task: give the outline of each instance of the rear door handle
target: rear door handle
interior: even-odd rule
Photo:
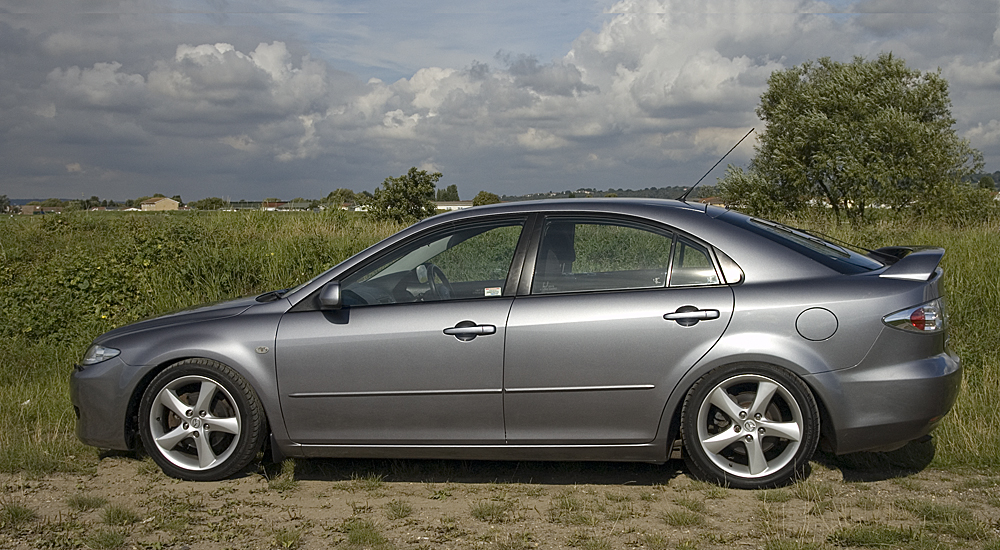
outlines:
[[[458,323],[455,327],[447,328],[443,330],[444,334],[454,336],[460,340],[465,341],[471,340],[478,336],[496,334],[496,327],[493,325],[478,325],[471,321],[463,321]]]
[[[682,306],[672,313],[666,314],[662,317],[666,320],[670,320],[675,321],[682,326],[692,326],[696,324],[700,321],[716,319],[720,317],[720,313],[718,310],[710,309],[701,310],[694,306]]]

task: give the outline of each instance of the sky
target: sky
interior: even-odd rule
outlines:
[[[823,57],[845,62],[890,51],[920,71],[940,71],[949,83],[956,131],[984,154],[988,173],[1000,169],[1000,0],[506,0],[254,0],[0,0],[0,194],[13,198],[133,198],[160,193],[189,201],[214,196],[237,200],[322,198],[335,189],[374,190],[385,178],[404,174],[411,166],[444,174],[437,187],[456,185],[463,200],[483,190],[510,195],[564,190],[661,187],[694,183],[751,128],[764,128],[754,111],[771,73]],[[705,181],[712,184],[728,164],[745,165],[754,154],[754,139],[747,139]]]

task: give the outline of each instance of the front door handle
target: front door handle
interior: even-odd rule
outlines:
[[[682,326],[692,326],[703,320],[710,320],[719,318],[721,313],[717,310],[711,309],[702,310],[694,306],[682,306],[672,313],[666,314],[662,317],[666,320],[670,320],[675,321]]]
[[[492,325],[478,325],[471,321],[463,321],[458,323],[455,327],[447,328],[443,330],[444,334],[454,336],[458,339],[464,341],[470,341],[478,336],[496,334],[496,327]]]

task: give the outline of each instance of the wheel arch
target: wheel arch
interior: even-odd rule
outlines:
[[[821,393],[814,388],[814,380],[809,374],[830,370],[816,354],[808,354],[805,363],[790,360],[772,353],[749,351],[720,358],[700,362],[691,369],[680,379],[670,395],[661,418],[660,431],[664,436],[668,460],[674,443],[680,440],[680,434],[683,408],[686,397],[696,383],[717,368],[740,364],[757,365],[782,368],[801,380],[815,401],[820,415],[820,449],[835,448],[836,437],[831,418]]]

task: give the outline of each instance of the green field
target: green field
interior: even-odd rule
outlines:
[[[86,471],[95,466],[98,452],[79,443],[73,433],[74,419],[68,396],[68,381],[72,366],[93,338],[104,331],[145,317],[198,304],[288,287],[299,283],[400,229],[396,224],[375,222],[355,214],[219,212],[215,213],[86,213],[39,217],[8,217],[0,219],[0,471],[39,474],[57,471]],[[963,359],[966,377],[958,404],[935,434],[937,447],[934,466],[991,468],[1000,465],[1000,410],[991,406],[1000,383],[1000,341],[993,316],[1000,312],[1000,228],[994,224],[967,226],[961,229],[901,222],[882,222],[860,228],[834,224],[822,216],[796,222],[866,247],[905,244],[937,245],[948,249],[944,261],[953,347]]]

